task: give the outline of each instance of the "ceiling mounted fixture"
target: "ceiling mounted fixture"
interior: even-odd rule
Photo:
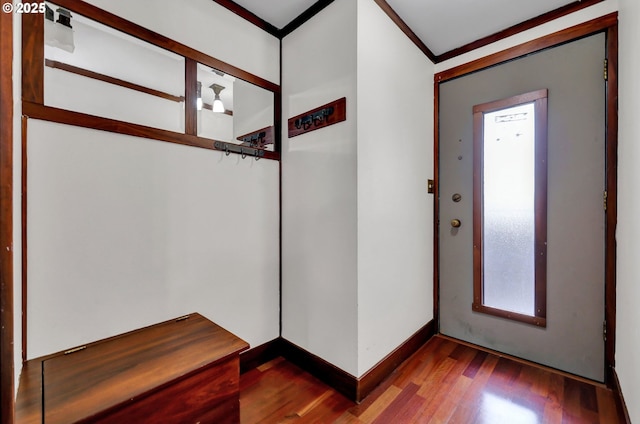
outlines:
[[[225,108],[223,103],[221,99],[220,98],[220,92],[225,89],[225,87],[214,83],[210,87],[213,91],[215,95],[212,107],[213,112],[219,113],[223,113],[225,112]]]
[[[67,10],[59,7],[56,11],[58,14],[58,20],[54,23],[54,11],[47,5],[45,8],[45,44],[73,53],[75,48],[73,31],[71,23],[72,14]]]

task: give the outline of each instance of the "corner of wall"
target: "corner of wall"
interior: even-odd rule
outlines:
[[[282,337],[290,342],[353,375],[357,374],[357,251],[356,228],[357,222],[356,181],[356,55],[355,2],[339,1],[332,3],[282,40],[282,112],[283,116],[282,155]],[[346,121],[288,139],[287,119],[346,96]]]
[[[433,196],[426,192],[427,179],[433,178],[433,64],[424,54],[397,26],[378,5],[371,1],[359,0],[358,5],[358,75],[358,150],[357,154],[358,224],[358,369],[360,377],[433,318],[433,265],[429,258],[433,258]]]

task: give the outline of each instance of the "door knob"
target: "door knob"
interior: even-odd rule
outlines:
[[[459,228],[461,225],[461,221],[458,219],[452,219],[451,222],[451,226],[454,228]]]

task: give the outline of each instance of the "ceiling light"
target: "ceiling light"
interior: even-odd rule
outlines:
[[[71,23],[71,13],[67,10],[62,8],[58,8],[57,11],[59,13],[57,23],[62,25],[68,28],[72,28]]]
[[[215,96],[214,101],[212,106],[213,112],[219,113],[223,113],[225,112],[225,108],[221,99],[220,98],[220,92],[225,89],[225,87],[214,83],[210,87],[214,92]]]
[[[72,14],[68,10],[61,8],[57,8],[58,16],[58,20],[54,23],[54,14],[52,9],[46,6],[45,11],[45,44],[73,53],[75,48],[73,31],[71,23]]]

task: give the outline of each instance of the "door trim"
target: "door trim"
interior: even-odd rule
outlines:
[[[13,231],[14,226],[13,199],[14,180],[13,147],[14,127],[13,61],[14,57],[13,40],[13,23],[14,15],[10,13],[1,13],[0,18],[0,247],[0,401],[0,422],[10,424],[14,423],[14,396],[15,392],[14,377],[15,372],[14,367],[14,282],[13,265],[14,260]]]
[[[459,77],[505,62],[525,56],[529,54],[553,47],[595,34],[600,32],[604,32],[618,24],[618,12],[612,13],[542,37],[475,60],[443,71],[435,74],[434,81],[436,84]]]
[[[434,316],[437,334],[440,328],[439,287],[439,206],[439,106],[440,84],[449,80],[460,77],[546,49],[554,47],[602,32],[606,34],[607,77],[606,86],[606,160],[605,167],[607,198],[605,237],[605,366],[605,384],[611,388],[614,382],[616,317],[616,249],[615,234],[617,222],[617,160],[618,138],[618,113],[617,109],[618,93],[618,13],[615,12],[539,38],[441,72],[434,75],[434,177],[435,185],[434,208]]]

